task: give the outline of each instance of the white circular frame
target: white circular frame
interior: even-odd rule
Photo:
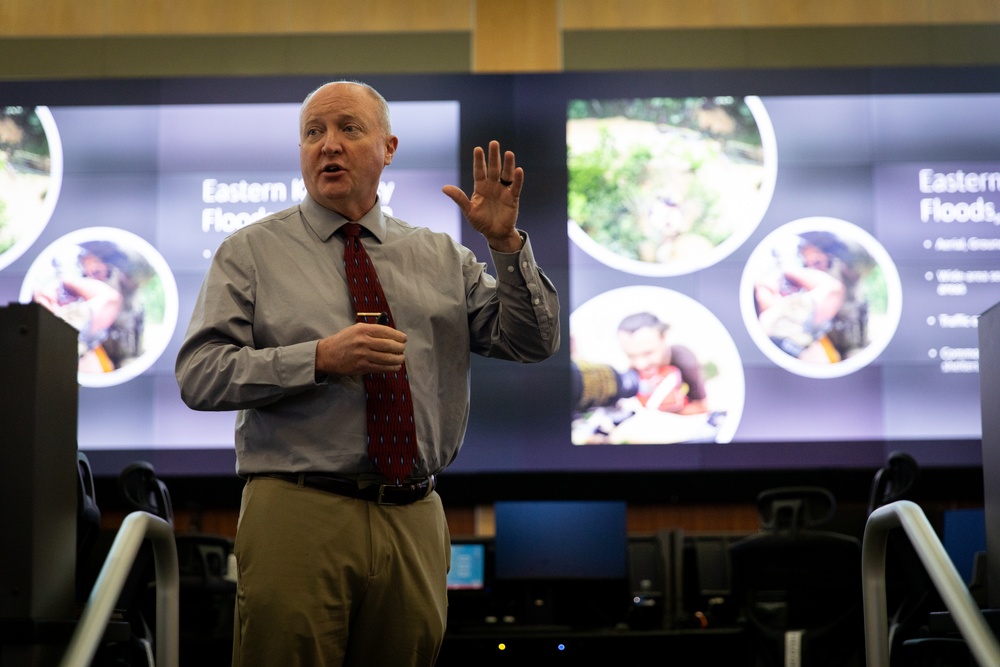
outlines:
[[[690,262],[663,263],[645,262],[621,256],[598,243],[573,220],[568,220],[568,237],[587,254],[609,267],[636,275],[656,277],[668,277],[688,274],[711,266],[726,258],[744,243],[756,229],[770,205],[773,195],[778,167],[777,142],[772,123],[763,102],[756,96],[745,96],[744,101],[751,113],[760,133],[763,156],[763,177],[755,207],[747,211],[747,222],[711,251],[699,255]]]
[[[746,329],[757,346],[770,361],[790,372],[803,377],[823,379],[841,377],[851,374],[869,365],[883,352],[894,336],[899,324],[902,308],[902,286],[897,267],[886,250],[871,234],[854,224],[837,218],[819,216],[799,219],[785,224],[768,234],[752,252],[745,265],[740,284],[740,307]],[[873,340],[855,355],[835,363],[819,364],[802,361],[786,353],[773,343],[761,327],[755,306],[754,285],[771,259],[771,252],[780,239],[814,231],[830,232],[840,238],[858,242],[881,268],[887,287],[886,329],[877,340]]]
[[[63,177],[63,154],[61,140],[54,118],[48,107],[38,106],[33,109],[43,128],[49,148],[50,169],[48,177],[49,181],[44,200],[39,210],[38,221],[4,253],[0,254],[0,270],[4,269],[23,255],[37,240],[48,224],[59,198]]]
[[[158,324],[161,333],[153,340],[144,339],[144,351],[129,364],[108,373],[77,372],[79,384],[86,387],[107,387],[121,384],[138,376],[150,368],[164,352],[176,329],[179,307],[179,297],[175,278],[169,266],[157,249],[143,238],[122,229],[109,227],[91,227],[78,229],[59,238],[43,250],[32,263],[23,280],[19,298],[23,304],[32,301],[34,289],[51,269],[53,257],[64,247],[94,241],[109,241],[140,254],[160,278],[164,292],[164,310],[163,321]]]
[[[729,376],[726,381],[733,385],[731,403],[725,405],[726,416],[715,437],[715,443],[731,443],[742,418],[746,393],[746,383],[743,365],[738,349],[729,332],[717,317],[700,302],[684,294],[665,288],[647,285],[639,285],[613,289],[593,297],[576,308],[570,315],[570,335],[580,356],[596,362],[607,363],[623,372],[628,368],[628,361],[618,342],[617,325],[625,316],[641,311],[653,313],[669,324],[679,344],[692,348],[698,354],[696,339],[701,342],[712,341],[712,355],[722,362],[718,364]],[[581,331],[591,332],[592,336],[580,336]]]

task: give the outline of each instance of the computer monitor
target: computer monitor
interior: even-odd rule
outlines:
[[[494,594],[493,577],[493,541],[491,537],[470,535],[451,536],[451,565],[447,578],[448,600],[448,617],[447,626],[450,633],[482,630],[495,627],[502,614]]]
[[[495,582],[499,595],[507,600],[514,622],[524,626],[607,627],[623,622],[629,601],[627,554],[628,553],[625,501],[560,501],[499,501],[495,503]]]
[[[626,506],[623,501],[500,501],[495,503],[496,548],[496,578],[505,580],[616,579],[627,577],[627,547]]]
[[[486,586],[486,556],[487,546],[484,541],[460,541],[454,540],[451,545],[451,565],[447,578],[447,587],[449,591],[476,591],[483,590]]]
[[[942,511],[942,544],[963,581],[967,583],[973,583],[974,567],[978,552],[987,552],[985,513],[985,508],[963,508]]]

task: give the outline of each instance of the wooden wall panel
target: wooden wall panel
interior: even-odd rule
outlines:
[[[89,0],[1,0],[0,11],[0,80],[35,79],[307,74],[336,71],[392,73],[463,72],[503,73],[665,68],[836,67],[903,65],[993,65],[1000,62],[1000,0],[841,0],[832,4],[805,0],[449,0],[368,0],[361,11],[353,0]]]
[[[356,0],[285,0],[288,6],[288,32],[295,33],[332,32],[339,33],[385,33],[471,31],[472,27],[472,10],[473,0],[367,0],[361,4]]]
[[[301,0],[3,0],[0,4],[0,35],[12,37],[142,36],[234,35],[394,33],[472,31],[472,0],[367,0],[361,7],[356,0],[327,0],[320,2]]]
[[[102,3],[73,0],[1,0],[0,5],[0,36],[97,36],[102,34],[104,29],[104,7]]]
[[[4,0],[0,5],[0,35],[18,37],[239,35],[446,32],[484,32],[483,65],[492,67],[493,35],[520,35],[527,50],[514,54],[534,69],[550,68],[558,62],[558,32],[588,30],[777,27],[867,26],[1000,23],[1000,0],[842,0],[822,3],[810,0],[620,0],[367,0],[361,10],[355,0],[166,0]]]
[[[216,34],[270,34],[287,32],[288,11],[284,3],[270,0],[176,0],[153,2],[137,2],[133,0],[104,0],[108,16],[106,34],[112,36],[170,35],[174,36]]]
[[[747,25],[751,27],[859,26],[906,25],[927,23],[929,0],[908,0],[904,3],[897,0],[838,0],[834,2],[817,2],[813,0],[784,0],[778,3],[771,0],[746,0],[747,14]]]
[[[670,0],[562,0],[563,26],[564,30],[593,30],[774,27],[871,26],[929,24],[1000,23],[1000,0],[842,0],[824,3],[808,0]]]
[[[734,532],[747,533],[756,531],[759,526],[759,519],[755,505],[726,504],[722,505],[632,505],[628,507],[627,526],[629,534],[648,534],[663,529],[680,528],[687,532]],[[480,505],[473,508],[446,508],[453,534],[495,536],[495,517],[492,505]],[[459,534],[456,529],[467,531]]]
[[[562,55],[561,32],[559,25],[558,0],[476,0],[475,5],[473,44],[473,71],[483,73],[558,71],[562,69]]]
[[[729,532],[746,533],[755,532],[759,527],[759,519],[755,505],[703,505],[695,506],[673,505],[643,505],[629,508],[628,521],[629,534],[653,533],[659,530],[671,528],[680,528],[687,532]]]
[[[675,29],[679,28],[730,27],[743,27],[746,21],[745,0],[674,0],[667,2],[660,0],[562,0],[562,26],[566,30]]]
[[[948,24],[957,23],[961,24],[1000,23],[1000,0],[929,0],[929,11],[928,22],[938,24]]]

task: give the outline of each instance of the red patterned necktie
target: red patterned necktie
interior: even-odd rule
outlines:
[[[365,378],[369,456],[379,471],[390,481],[399,485],[413,469],[417,455],[417,444],[412,402],[405,363],[399,371],[388,373],[370,373]],[[361,226],[357,223],[346,223],[342,228],[346,236],[344,259],[349,288],[356,313],[387,313],[390,327],[395,325],[374,267],[359,237]]]

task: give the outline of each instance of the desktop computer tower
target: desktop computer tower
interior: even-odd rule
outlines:
[[[1000,303],[982,313],[978,319],[979,357],[979,369],[981,391],[982,435],[982,461],[984,480],[984,499],[986,534],[988,608],[1000,610]]]
[[[77,493],[78,354],[76,329],[35,303],[0,306],[0,447],[0,568],[0,629],[5,629],[0,645],[7,646],[12,638],[27,642],[39,623],[70,620],[74,615],[75,591]],[[24,632],[12,633],[10,628],[23,628]]]

